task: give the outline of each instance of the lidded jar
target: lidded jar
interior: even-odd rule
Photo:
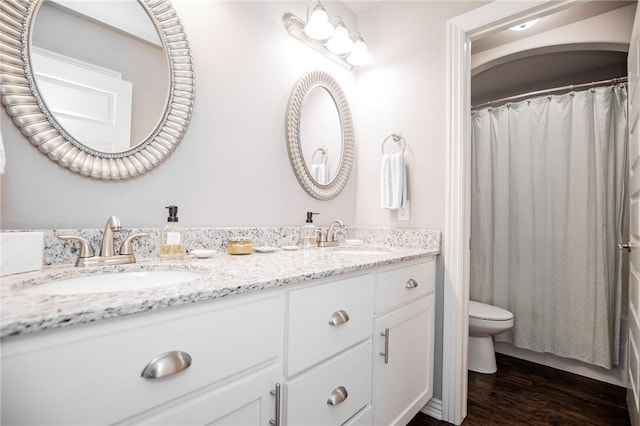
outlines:
[[[229,240],[228,247],[228,253],[234,255],[251,254],[253,249],[252,240],[245,238],[235,238]]]

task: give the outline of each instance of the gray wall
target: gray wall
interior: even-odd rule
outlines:
[[[289,11],[305,17],[306,3],[173,0],[173,4],[181,19],[190,42],[196,69],[196,98],[193,117],[185,138],[168,160],[149,173],[125,182],[106,182],[89,179],[65,170],[37,151],[19,132],[5,113],[1,113],[1,127],[7,158],[6,172],[1,177],[1,225],[3,229],[102,227],[108,215],[118,215],[124,227],[159,227],[166,219],[165,205],[174,204],[180,206],[180,220],[186,226],[269,226],[302,224],[309,209],[320,213],[315,222],[324,226],[339,217],[347,224],[355,224],[356,172],[351,178],[342,194],[332,201],[322,202],[309,197],[299,185],[290,167],[285,144],[285,111],[289,94],[298,79],[307,71],[318,69],[329,72],[339,81],[355,111],[354,74],[310,49],[287,34],[282,25],[282,15]],[[354,15],[339,4],[331,4],[331,13],[343,17],[348,26],[355,28]]]

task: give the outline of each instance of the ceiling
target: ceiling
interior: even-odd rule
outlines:
[[[477,53],[525,38],[571,24],[586,19],[623,7],[636,3],[636,0],[617,1],[613,0],[594,0],[581,3],[579,3],[561,11],[545,16],[541,16],[540,21],[533,27],[524,31],[512,31],[508,29],[495,33],[473,42],[472,47],[472,54]]]
[[[383,0],[350,0],[348,1],[340,1],[357,16],[359,16],[381,4],[394,2],[390,0],[385,1]]]

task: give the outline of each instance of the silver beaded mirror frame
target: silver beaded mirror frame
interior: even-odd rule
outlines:
[[[296,84],[289,98],[286,115],[286,137],[287,149],[291,165],[297,180],[305,191],[314,198],[321,200],[330,200],[338,196],[345,186],[350,175],[354,159],[354,134],[353,121],[347,98],[337,81],[328,73],[321,71],[312,71],[303,75]],[[302,107],[310,91],[319,86],[327,90],[335,102],[341,124],[342,134],[342,153],[339,168],[334,178],[328,184],[320,184],[312,176],[303,157],[300,127]]]
[[[30,43],[33,21],[42,0],[3,0],[0,4],[0,12],[3,17],[0,27],[0,97],[6,111],[24,136],[44,154],[63,167],[81,175],[103,180],[122,180],[140,175],[156,167],[170,156],[182,139],[190,121],[195,93],[195,75],[189,44],[177,14],[168,0],[139,0],[157,29],[169,62],[169,84],[167,105],[157,126],[144,141],[124,152],[105,153],[89,148],[68,135],[55,119],[43,101],[35,82],[30,62]]]

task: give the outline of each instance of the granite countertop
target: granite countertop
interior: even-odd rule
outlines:
[[[178,305],[200,302],[226,296],[240,294],[353,272],[439,254],[439,248],[379,248],[376,254],[339,253],[340,247],[292,251],[277,250],[271,253],[257,253],[235,256],[220,252],[207,259],[199,259],[189,256],[183,260],[161,260],[157,258],[143,259],[134,264],[102,267],[82,268],[66,265],[50,266],[38,271],[2,277],[0,288],[0,303],[1,313],[0,338],[86,323]],[[80,276],[120,271],[140,271],[145,270],[183,270],[201,272],[203,277],[181,284],[130,291],[103,293],[67,295],[40,295],[30,294],[24,289],[45,282]],[[369,250],[373,247],[357,247],[361,250]]]

